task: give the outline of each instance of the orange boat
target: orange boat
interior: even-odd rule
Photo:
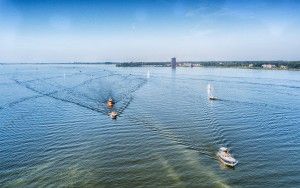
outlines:
[[[110,109],[111,108],[113,107],[115,103],[112,98],[110,98],[107,103],[107,105]]]

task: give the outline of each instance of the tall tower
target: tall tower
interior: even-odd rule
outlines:
[[[176,58],[174,57],[172,58],[171,59],[171,65],[172,69],[176,69]]]

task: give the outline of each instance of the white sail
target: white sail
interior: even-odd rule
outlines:
[[[207,93],[209,98],[213,97],[213,88],[209,83],[207,86]]]
[[[147,74],[147,78],[150,78],[150,70],[148,70]]]
[[[218,100],[217,97],[214,96],[214,90],[213,85],[212,87],[209,83],[207,86],[207,91],[209,100]]]

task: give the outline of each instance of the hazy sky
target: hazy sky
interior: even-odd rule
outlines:
[[[167,61],[174,56],[181,60],[300,60],[300,0],[222,0],[218,1],[206,0],[184,0],[180,1],[162,0],[109,0],[105,1],[97,0],[68,1],[60,0],[0,0],[0,62],[51,62],[98,61]]]

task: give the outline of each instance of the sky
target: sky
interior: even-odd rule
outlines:
[[[239,60],[300,60],[300,1],[294,0],[182,0],[72,0],[0,0],[0,62],[5,63],[48,62],[103,62],[110,61],[114,62],[137,61],[169,61],[171,57],[177,57],[177,61],[211,61],[218,60],[222,61]]]

